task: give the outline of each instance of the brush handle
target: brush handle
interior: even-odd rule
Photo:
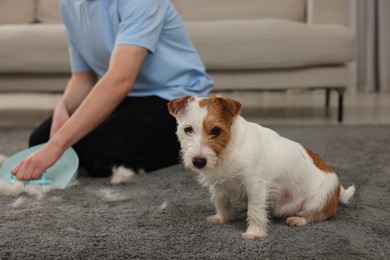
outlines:
[[[33,184],[48,185],[52,184],[52,180],[51,179],[47,179],[44,174],[42,174],[40,179],[34,180],[23,180],[21,181],[17,180],[15,176],[11,174],[10,173],[9,182],[9,183],[14,184],[17,182],[20,182],[24,184],[25,185]]]

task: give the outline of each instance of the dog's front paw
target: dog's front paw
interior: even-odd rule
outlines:
[[[246,232],[241,234],[241,238],[245,239],[246,240],[254,239],[255,238],[259,237],[263,237],[267,236],[267,232],[263,231],[255,233],[250,232]]]
[[[228,221],[230,219],[227,217],[223,217],[222,215],[218,214],[210,216],[207,219],[208,222],[212,224],[222,224]]]
[[[249,239],[253,239],[257,237],[263,237],[267,236],[267,229],[266,227],[262,227],[251,225],[250,225],[246,231],[246,232],[241,234],[241,238],[248,240]]]

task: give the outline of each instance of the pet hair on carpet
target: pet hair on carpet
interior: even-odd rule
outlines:
[[[95,192],[97,196],[106,202],[117,202],[124,201],[130,199],[128,198],[130,197],[120,193],[119,192],[109,188],[102,188]]]
[[[113,167],[112,170],[113,174],[111,180],[111,184],[113,185],[126,184],[132,182],[135,175],[135,172],[131,169],[127,168],[123,166],[119,166],[121,167]]]
[[[39,185],[35,184],[27,185],[25,188],[21,182],[14,183],[16,184],[11,184],[4,182],[0,181],[0,195],[10,196],[15,197],[21,196],[22,194],[26,194],[33,197],[38,200],[40,200],[44,197],[45,193],[47,193],[53,190],[58,189],[58,187],[52,185],[48,187],[43,187]]]
[[[23,193],[23,187],[22,183],[19,182],[14,184],[10,184],[5,182],[0,181],[0,194],[7,196],[9,196],[16,197]]]
[[[18,182],[14,184],[10,184],[5,182],[0,181],[0,194],[2,195],[16,197],[20,196],[22,193],[26,193],[29,195],[34,197],[39,200],[43,198],[43,193],[48,191],[49,190],[42,191],[41,188],[36,185],[32,185],[27,187],[28,188],[24,188],[22,183]],[[2,154],[0,154],[0,166],[2,166],[8,158],[8,157]]]
[[[23,205],[26,200],[26,198],[22,196],[20,197],[19,197],[11,204],[9,205],[13,208],[19,208]]]
[[[159,209],[161,210],[165,210],[168,206],[168,202],[164,200],[162,204],[160,205]]]

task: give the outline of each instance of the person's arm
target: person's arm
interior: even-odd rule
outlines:
[[[91,131],[108,117],[131,90],[144,59],[147,54],[147,50],[142,47],[127,45],[125,46],[119,46],[115,47],[112,54],[108,71],[97,83],[80,105],[66,122],[49,140],[42,148],[28,157],[10,171],[20,180],[38,179],[42,172],[54,164],[61,156],[65,150],[74,144]]]
[[[109,70],[99,81],[74,113],[66,124],[59,130],[57,134],[52,137],[52,142],[62,150],[66,149],[78,141],[108,117],[118,105],[127,95],[130,91],[133,85],[147,52],[144,48],[133,46],[119,46],[114,49],[110,63]]]
[[[94,73],[90,72],[81,72],[79,73],[72,73],[71,77],[68,83],[64,93],[62,97],[56,106],[54,110],[51,128],[50,137],[54,135],[67,121],[89,93],[96,82],[96,77]]]

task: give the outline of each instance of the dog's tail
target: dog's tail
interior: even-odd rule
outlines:
[[[354,185],[351,186],[346,189],[344,189],[344,187],[340,185],[341,190],[339,198],[339,200],[341,203],[348,204],[350,199],[351,198],[352,198],[355,193],[355,189],[356,190]]]

